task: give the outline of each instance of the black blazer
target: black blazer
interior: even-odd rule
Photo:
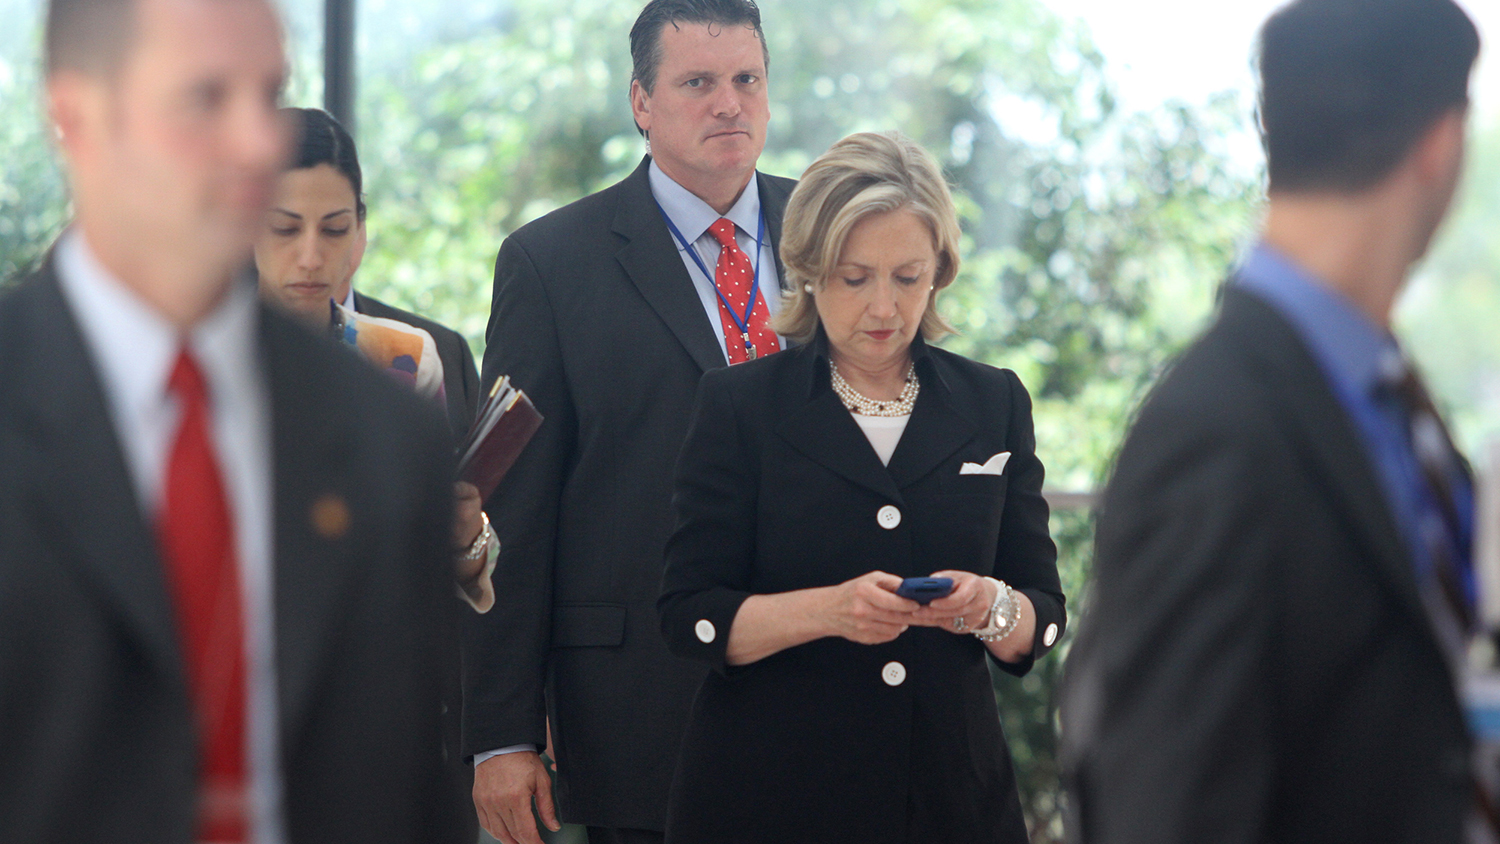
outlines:
[[[1468,738],[1444,656],[1428,625],[1409,557],[1359,433],[1295,329],[1265,301],[1231,285],[1215,323],[1152,392],[1122,450],[1098,518],[1095,599],[1070,657],[1062,723],[1078,842],[1118,842],[1458,842],[1469,794],[1465,778]]]
[[[571,822],[620,828],[663,829],[667,790],[693,692],[705,669],[670,655],[659,635],[655,606],[671,517],[672,468],[685,434],[697,384],[704,371],[727,365],[723,353],[649,188],[646,160],[624,181],[531,222],[508,237],[499,251],[481,383],[509,374],[546,420],[486,507],[503,545],[494,581],[498,603],[490,613],[465,619],[465,752],[469,754],[519,743],[545,744],[544,718],[551,713],[561,815]],[[761,174],[758,183],[770,239],[779,241],[783,207],[794,182]]]
[[[261,351],[272,416],[275,640],[285,817],[290,841],[419,842],[460,840],[464,817],[451,769],[441,762],[439,733],[440,685],[456,603],[451,590],[449,456],[438,415],[349,353],[263,306],[260,316]],[[0,395],[0,765],[0,842],[74,842],[109,837],[127,841],[191,842],[197,751],[168,595],[151,526],[143,521],[97,375],[49,265],[0,299],[0,356],[6,384]],[[346,531],[329,537],[316,531],[311,513],[319,500],[342,500],[350,514]]]
[[[460,334],[436,322],[387,304],[376,298],[354,291],[355,312],[377,317],[396,320],[426,331],[433,337],[443,367],[447,420],[455,446],[461,443],[471,427],[479,405],[478,373],[469,344]],[[465,796],[472,790],[472,767],[462,761],[460,752],[461,720],[461,682],[455,664],[453,674],[445,684],[444,723],[444,748],[451,762],[458,765],[458,783]],[[467,838],[472,839],[478,834],[477,816],[466,808],[463,814],[468,833]],[[467,808],[472,802],[466,797],[463,802]]]
[[[425,330],[433,337],[444,371],[444,384],[447,407],[447,416],[455,441],[461,441],[471,426],[479,404],[478,376],[474,359],[467,341],[455,331],[433,321],[387,304],[370,296],[354,291],[355,312],[398,321]]]
[[[824,341],[704,377],[692,427],[682,452],[673,502],[678,525],[669,543],[660,606],[662,632],[674,652],[714,666],[697,696],[672,792],[667,831],[668,842],[856,841],[863,842],[1026,842],[1027,836],[982,642],[970,635],[915,627],[888,644],[866,646],[832,636],[780,652],[748,666],[727,669],[723,657],[734,615],[747,596],[838,584],[876,569],[907,578],[951,567],[997,577],[1024,591],[1036,607],[1037,633],[1030,658],[1018,664],[994,663],[1011,674],[1022,675],[1060,636],[1065,616],[1027,393],[1015,375],[915,341],[912,348],[921,388],[912,415],[887,468],[832,390]],[[983,463],[999,452],[1012,453],[1001,475],[960,475],[963,462]],[[901,516],[892,527],[889,507]]]

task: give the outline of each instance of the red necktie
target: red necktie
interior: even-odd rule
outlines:
[[[200,758],[200,785],[197,837],[202,842],[246,842],[248,835],[246,796],[246,674],[241,594],[233,542],[233,526],[210,435],[204,378],[186,348],[179,354],[167,387],[181,404],[181,419],[167,467],[164,508],[157,526],[163,561],[174,603],[186,675],[198,727]]]
[[[752,264],[735,241],[735,224],[726,218],[720,218],[708,228],[722,247],[716,264],[714,281],[722,296],[719,303],[719,308],[729,362],[735,364],[774,353],[780,350],[778,337],[768,326],[769,313],[763,297],[758,296],[746,322],[747,330],[742,332],[738,320],[745,320],[745,313],[755,282]],[[726,306],[726,302],[735,309],[733,313]]]

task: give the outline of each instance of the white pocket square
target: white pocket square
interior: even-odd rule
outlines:
[[[1002,452],[994,455],[982,465],[970,462],[963,463],[960,470],[961,475],[977,474],[996,475],[1001,474],[1011,454],[1010,452]]]

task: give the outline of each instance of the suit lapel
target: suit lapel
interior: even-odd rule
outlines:
[[[94,581],[123,617],[126,629],[146,646],[142,649],[168,673],[181,677],[181,658],[173,620],[174,615],[153,532],[143,517],[97,374],[77,324],[61,293],[50,256],[35,284],[17,295],[31,298],[31,313],[22,329],[30,334],[22,345],[34,352],[18,360],[13,387],[32,398],[31,438],[52,475],[37,483],[43,530],[71,545],[66,559],[77,562],[85,578]]]
[[[788,285],[786,274],[779,249],[785,207],[790,192],[783,183],[760,175],[757,179],[759,190],[762,213],[766,220],[768,235],[773,246],[773,254],[780,287],[785,291]]]
[[[778,396],[781,422],[776,426],[776,433],[794,448],[812,460],[850,481],[898,503],[903,501],[897,485],[848,411],[828,384],[826,358],[820,353],[821,343],[814,343],[782,354],[797,355],[798,378],[789,379]]]
[[[627,241],[617,253],[617,259],[638,290],[702,370],[724,367],[727,362],[704,312],[694,287],[650,190],[648,173],[649,157],[624,181],[612,230]]]
[[[275,642],[281,721],[292,736],[306,712],[330,645],[335,639],[348,595],[358,585],[350,542],[359,528],[355,521],[356,490],[350,489],[349,448],[344,433],[331,426],[318,382],[327,367],[308,364],[313,339],[263,308],[261,316],[262,351],[271,403],[274,486]]]
[[[908,424],[899,441],[888,466],[889,473],[901,489],[923,478],[975,437],[979,429],[975,423],[964,417],[953,407],[950,392],[934,366],[922,367],[918,369],[926,369],[927,375],[921,379],[921,387]]]
[[[1326,486],[1331,500],[1338,501],[1345,513],[1347,530],[1366,549],[1362,557],[1371,564],[1373,574],[1386,583],[1404,606],[1426,628],[1430,620],[1419,591],[1411,559],[1385,495],[1383,485],[1364,447],[1364,440],[1330,386],[1325,375],[1293,327],[1268,304],[1231,286],[1224,292],[1224,321],[1233,321],[1241,336],[1238,342],[1271,358],[1266,369],[1277,374],[1277,390],[1289,396],[1284,406],[1302,433],[1303,448],[1301,456]]]

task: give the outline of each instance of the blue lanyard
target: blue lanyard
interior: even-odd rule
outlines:
[[[756,254],[753,264],[753,277],[752,290],[742,317],[718,287],[713,273],[709,271],[702,259],[674,223],[658,201],[658,207],[670,231],[709,281],[719,300],[739,330],[748,350],[754,346],[749,338],[749,320],[759,294],[759,271],[765,226],[764,213],[759,215],[756,243]]]

